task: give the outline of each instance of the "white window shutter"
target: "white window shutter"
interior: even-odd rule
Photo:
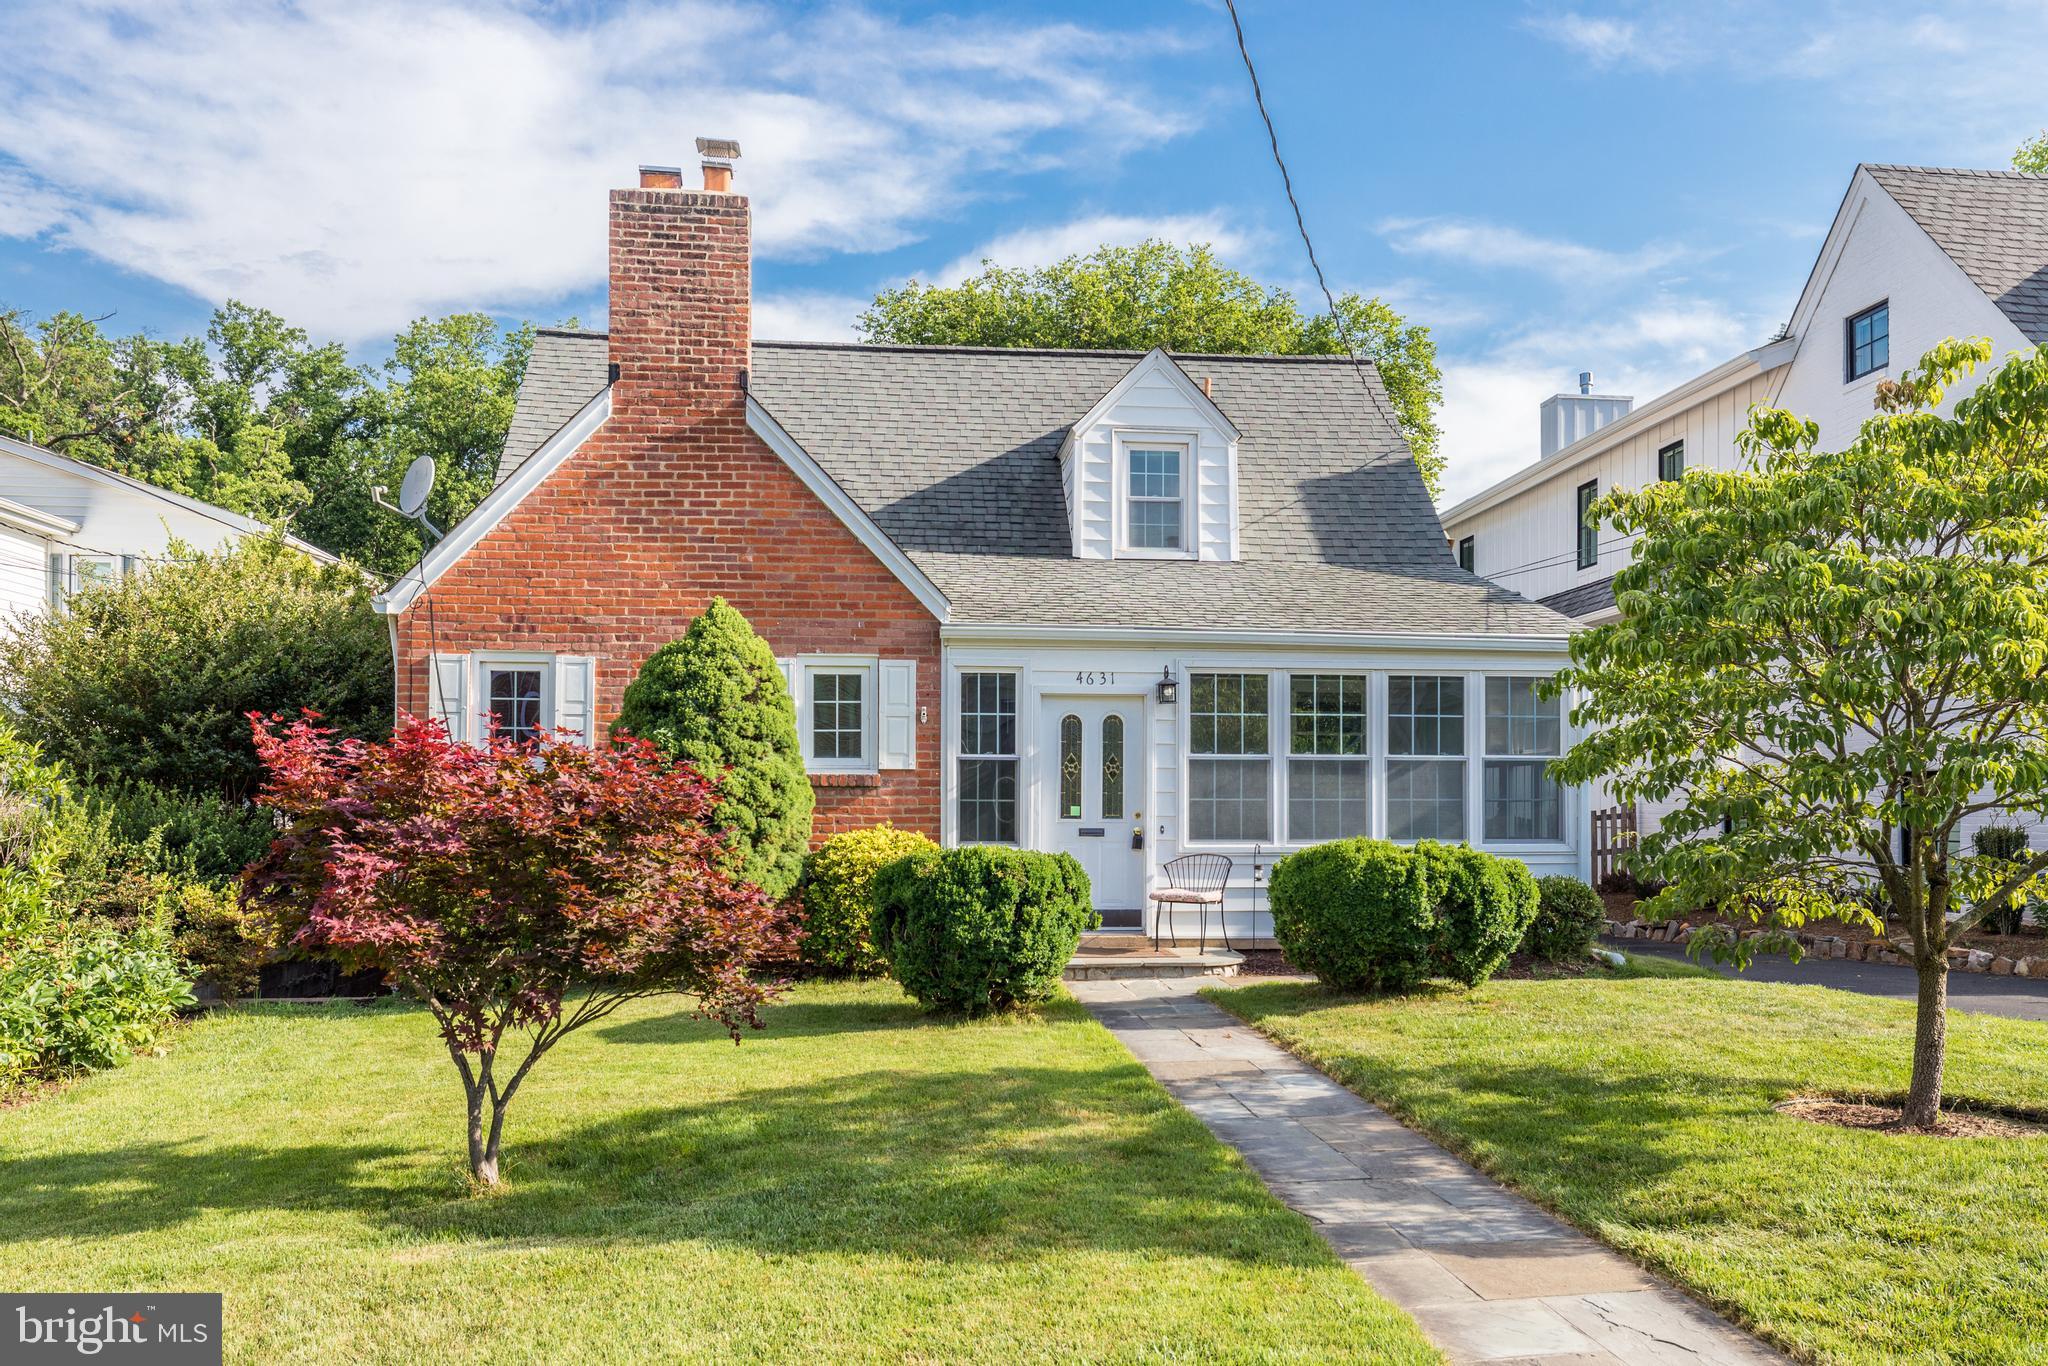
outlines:
[[[916,660],[884,660],[879,662],[881,704],[879,715],[879,747],[878,766],[882,768],[909,768],[915,766],[915,734]]]
[[[794,658],[778,658],[776,662],[783,675],[787,691],[793,703],[799,702],[798,685],[798,664]]]
[[[68,595],[68,586],[69,558],[64,552],[52,552],[49,557],[49,601],[54,606],[61,606]]]
[[[555,660],[555,711],[554,726],[559,730],[572,733],[579,743],[587,747],[593,745],[594,683],[595,657],[562,655]]]
[[[472,709],[469,697],[470,656],[466,654],[439,654],[431,657],[429,710],[432,716],[443,723],[451,739],[461,742],[473,739]]]

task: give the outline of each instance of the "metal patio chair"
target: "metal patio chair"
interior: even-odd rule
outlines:
[[[1151,893],[1150,900],[1154,903],[1152,937],[1155,951],[1159,948],[1160,920],[1165,917],[1169,936],[1178,948],[1177,928],[1172,918],[1177,908],[1190,905],[1199,907],[1201,912],[1200,947],[1206,952],[1207,911],[1213,906],[1218,913],[1219,929],[1226,950],[1231,948],[1223,913],[1224,895],[1233,866],[1232,858],[1216,854],[1189,854],[1169,861],[1160,868],[1167,886]]]

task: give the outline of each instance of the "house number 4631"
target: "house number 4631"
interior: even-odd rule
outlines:
[[[1080,671],[1076,675],[1076,682],[1083,685],[1113,685],[1115,681],[1114,672]]]

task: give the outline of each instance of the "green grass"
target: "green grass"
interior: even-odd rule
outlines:
[[[2048,1360],[2048,1138],[1951,1140],[1824,1127],[1775,1113],[1772,1104],[1799,1093],[1902,1096],[1910,1064],[1911,1006],[1824,989],[1711,979],[1498,981],[1468,993],[1446,988],[1392,1000],[1330,996],[1314,985],[1276,984],[1207,992],[1217,1002],[1514,1185],[1810,1360],[1983,1362]],[[1959,1013],[1950,1019],[1950,1094],[2031,1111],[2048,1109],[2048,1025]]]
[[[803,987],[739,1047],[666,1001],[647,1003],[568,1039],[533,1074],[510,1113],[505,1194],[464,1195],[459,1083],[425,1016],[413,1008],[255,1008],[215,1014],[179,1035],[170,1051],[0,1113],[0,1284],[14,1291],[132,1289],[225,1291],[229,1359],[389,1361],[858,1360],[1437,1360],[1416,1329],[1346,1268],[1073,1002],[1005,1022],[931,1023],[887,984]]]

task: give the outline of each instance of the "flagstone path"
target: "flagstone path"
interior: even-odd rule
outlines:
[[[1454,1363],[1645,1363],[1781,1363],[1782,1356],[1647,1272],[1487,1177],[1194,994],[1204,979],[1070,981],[1068,987],[1182,1103],[1243,1156],[1281,1200],[1308,1218],[1339,1255],[1387,1298],[1408,1311]]]

